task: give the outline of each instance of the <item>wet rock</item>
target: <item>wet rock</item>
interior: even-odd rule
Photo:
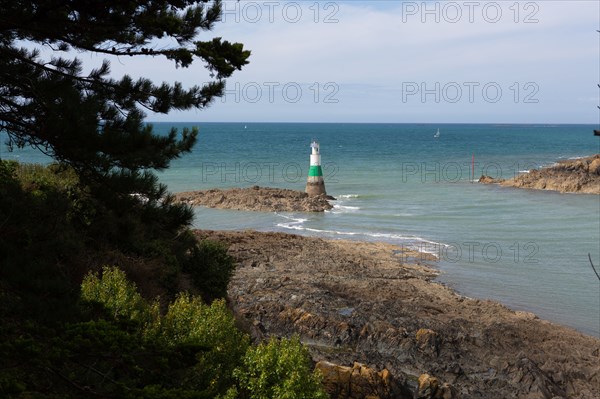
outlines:
[[[491,184],[500,183],[505,180],[501,179],[496,179],[486,175],[482,175],[478,180],[479,183],[487,184]]]

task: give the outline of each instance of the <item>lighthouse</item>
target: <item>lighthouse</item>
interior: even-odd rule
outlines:
[[[322,195],[326,195],[325,185],[324,182],[321,164],[321,159],[319,143],[316,139],[313,139],[310,146],[311,147],[310,164],[305,192],[311,196]]]

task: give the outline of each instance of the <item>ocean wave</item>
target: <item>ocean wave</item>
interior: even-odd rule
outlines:
[[[355,198],[359,198],[359,195],[357,194],[347,194],[343,195],[339,195],[335,198],[342,199]]]
[[[298,222],[304,219],[296,219],[299,220],[286,223],[279,223],[275,226],[286,229],[314,233],[319,236],[350,237],[362,238],[368,241],[381,240],[395,244],[406,245],[408,248],[433,255],[439,254],[442,248],[446,248],[450,245],[443,243],[434,241],[418,236],[393,233],[360,232],[354,231],[343,231],[320,229],[303,226],[303,222]]]
[[[309,220],[305,218],[301,218],[293,217],[289,216],[275,212],[276,215],[286,219],[291,221],[290,222],[277,224],[277,226],[282,227],[284,227],[279,225],[291,225],[302,224],[307,221]]]
[[[355,206],[351,206],[338,204],[334,204],[332,209],[328,210],[325,210],[325,213],[338,214],[348,213],[352,213],[357,211],[361,209],[360,207]]]
[[[575,156],[565,155],[561,155],[556,158],[559,160],[578,160],[588,158],[595,155],[593,152],[592,154]],[[555,162],[554,165],[559,164]]]
[[[596,153],[592,153],[592,154],[580,156],[573,157],[567,158],[570,160],[575,160],[584,159],[592,157],[596,155]]]

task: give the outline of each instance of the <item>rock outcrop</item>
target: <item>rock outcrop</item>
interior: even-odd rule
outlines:
[[[600,153],[591,157],[573,160],[568,160],[560,161],[555,165],[537,170],[535,169],[510,179],[494,179],[488,176],[481,176],[478,182],[488,184],[493,183],[497,183],[503,186],[534,189],[559,191],[565,193],[575,193],[600,194]]]
[[[203,206],[215,208],[272,212],[321,212],[334,208],[328,201],[336,198],[322,195],[316,196],[310,196],[304,192],[286,189],[267,188],[256,186],[248,188],[236,188],[225,190],[219,189],[215,189],[187,192],[183,192],[175,194],[176,200],[195,206]]]
[[[452,399],[457,398],[456,393],[453,387],[449,383],[440,384],[437,378],[431,376],[425,373],[419,376],[418,382],[418,386],[417,399]]]
[[[363,382],[357,383],[364,396],[344,396],[344,387],[348,387],[348,374],[375,387],[370,397],[384,398],[392,391],[399,398],[589,398],[600,398],[600,340],[539,319],[530,313],[513,311],[495,302],[466,298],[435,282],[436,271],[422,265],[405,263],[410,258],[419,263],[425,258],[389,244],[324,239],[278,233],[198,231],[197,237],[219,240],[230,245],[230,253],[239,264],[229,286],[229,300],[239,323],[251,331],[255,339],[297,334],[308,347],[315,362],[328,362],[339,366],[322,367],[330,392],[338,392],[338,397],[367,398]]]
[[[412,399],[412,396],[406,396],[409,392],[403,392],[401,387],[394,379],[388,370],[377,371],[362,364],[356,362],[350,367],[337,365],[326,361],[321,361],[316,364],[316,369],[320,370],[323,376],[323,384],[331,399],[371,398],[372,399],[397,399],[408,398]]]
[[[478,181],[479,183],[488,184],[500,183],[504,181],[504,179],[496,179],[486,175],[482,175],[479,179]]]

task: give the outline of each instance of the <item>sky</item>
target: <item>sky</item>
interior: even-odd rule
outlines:
[[[582,123],[599,124],[600,42],[600,2],[566,0],[514,1],[251,1],[225,1],[225,14],[213,31],[201,33],[201,41],[217,36],[233,42],[240,42],[252,51],[249,64],[228,79],[226,95],[206,109],[147,116],[150,121],[223,122],[507,123]],[[113,75],[147,76],[157,82],[181,81],[186,87],[208,81],[209,77],[200,61],[185,69],[176,69],[173,63],[155,58],[122,57],[111,62]],[[87,56],[88,61],[95,62],[97,56]]]

